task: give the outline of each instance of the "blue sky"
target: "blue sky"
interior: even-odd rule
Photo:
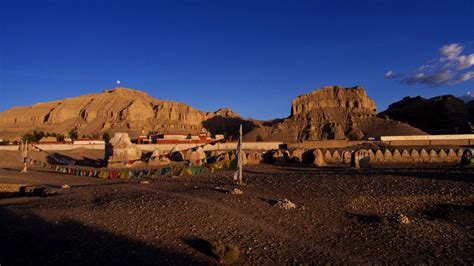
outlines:
[[[245,117],[268,119],[289,116],[292,98],[325,85],[364,86],[381,111],[391,103],[409,95],[429,97],[445,94],[462,95],[474,89],[474,66],[470,65],[474,50],[474,0],[447,1],[396,1],[382,0],[360,1],[279,1],[275,0],[257,1],[196,0],[154,1],[44,1],[0,0],[0,111],[19,105],[25,105],[95,92],[114,87],[117,79],[124,86],[142,90],[157,98],[184,102],[204,111],[213,111],[221,107],[229,107]]]

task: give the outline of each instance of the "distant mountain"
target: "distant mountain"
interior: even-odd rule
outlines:
[[[406,122],[413,126],[417,127],[431,134],[471,133],[471,128],[469,124],[474,122],[474,102],[466,103],[461,99],[451,95],[445,95],[426,99],[419,96],[415,97],[405,97],[400,101],[392,104],[382,114],[396,120]]]
[[[204,112],[182,103],[154,98],[143,92],[127,88],[119,87],[98,93],[55,101],[40,103],[25,107],[14,107],[0,114],[0,138],[9,139],[19,139],[23,134],[35,130],[56,133],[66,133],[76,127],[80,135],[108,132],[129,132],[134,138],[142,132],[156,131],[166,133],[180,133],[199,132],[204,128],[216,134],[236,131],[241,122],[250,127],[248,123],[237,114],[228,109],[222,109],[215,112]]]
[[[335,86],[328,86],[300,96],[292,101],[291,114],[288,118],[264,121],[243,118],[238,114],[227,108],[220,109],[215,112],[204,112],[182,103],[173,101],[156,99],[141,91],[120,87],[98,93],[22,107],[14,107],[0,114],[0,138],[14,140],[33,130],[64,134],[75,128],[79,136],[100,133],[128,132],[133,139],[143,132],[153,131],[163,133],[196,133],[206,130],[213,134],[224,134],[227,138],[236,139],[239,125],[243,124],[244,140],[255,141],[258,137],[267,141],[271,140],[291,142],[326,139],[360,139],[388,135],[427,134],[422,131],[407,124],[377,117],[375,102],[369,98],[362,87],[346,88]]]

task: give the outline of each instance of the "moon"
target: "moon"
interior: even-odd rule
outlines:
[[[119,84],[120,84],[120,80],[117,80],[116,83]]]

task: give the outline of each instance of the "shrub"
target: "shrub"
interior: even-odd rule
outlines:
[[[107,143],[109,143],[110,137],[110,136],[108,132],[104,132],[102,136],[102,139]]]
[[[69,137],[72,139],[70,140],[74,140],[78,139],[78,133],[76,128],[72,129],[69,131]]]
[[[256,139],[257,142],[263,142],[264,141],[262,136],[259,134],[257,134]]]
[[[348,135],[348,139],[351,141],[357,141],[359,139],[357,133],[353,132],[350,132]]]
[[[25,134],[22,138],[23,141],[36,142],[37,142],[42,139],[45,135],[45,133],[41,131],[34,131],[33,133],[29,133]]]
[[[213,255],[218,259],[219,263],[224,264],[231,264],[235,263],[239,259],[240,251],[238,247],[239,246],[231,245],[224,245],[222,242],[218,241],[212,241],[214,242],[210,242],[210,249]]]

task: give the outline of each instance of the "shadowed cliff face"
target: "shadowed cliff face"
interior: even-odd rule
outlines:
[[[253,130],[257,127],[256,123],[252,121],[245,120],[239,117],[229,117],[218,115],[204,121],[203,125],[212,135],[219,134],[223,134],[228,139],[236,140],[238,138],[240,125],[242,125],[242,130],[243,134],[247,134],[249,132]]]
[[[435,97],[430,99],[426,99],[419,96],[414,98],[406,97],[400,101],[392,104],[382,114],[396,120],[406,122],[427,132],[433,134],[470,133],[470,129],[469,122],[474,123],[474,118],[473,111],[474,102],[466,104],[460,99],[449,95]]]

